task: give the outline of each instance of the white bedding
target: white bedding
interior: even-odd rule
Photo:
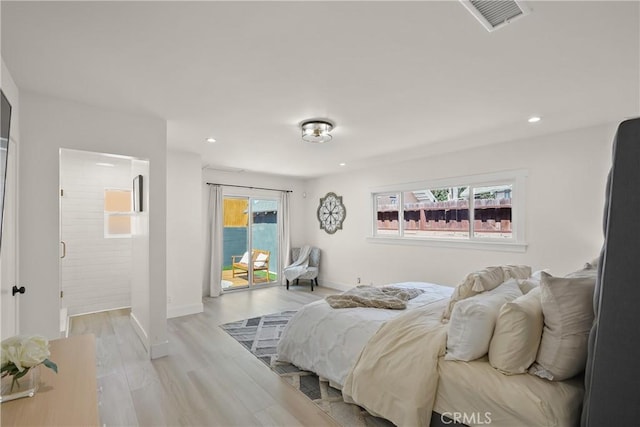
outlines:
[[[291,363],[302,369],[311,371],[328,380],[337,386],[342,387],[349,372],[366,344],[384,322],[405,312],[405,310],[363,308],[332,309],[324,299],[307,305],[297,312],[287,325],[278,344],[278,359]],[[450,297],[454,288],[423,282],[403,282],[391,286],[424,289],[424,293],[408,302],[407,310]]]
[[[385,418],[398,426],[429,426],[438,383],[438,359],[445,354],[448,324],[442,322],[443,312],[448,303],[447,298],[405,312],[384,323],[367,343],[346,379],[342,390],[345,402],[357,404],[373,414]]]

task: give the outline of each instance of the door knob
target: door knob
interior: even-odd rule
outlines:
[[[15,296],[16,294],[17,293],[24,294],[26,290],[24,286],[21,286],[19,289],[15,284],[12,289],[12,295]]]

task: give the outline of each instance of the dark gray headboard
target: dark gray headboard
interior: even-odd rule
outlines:
[[[607,185],[604,218],[605,241],[600,259],[598,277],[594,297],[595,320],[589,341],[589,352],[585,378],[586,392],[581,422],[583,427],[618,426],[640,426],[640,118],[621,122],[614,140],[612,164]]]

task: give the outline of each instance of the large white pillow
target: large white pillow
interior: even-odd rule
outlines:
[[[521,296],[510,302],[505,303],[500,309],[488,352],[490,364],[501,372],[509,375],[525,373],[535,360],[540,343],[544,322],[540,294],[541,289],[536,287],[526,294]]]
[[[444,312],[443,316],[443,320],[449,319],[451,315],[454,306],[457,302],[475,295],[484,291],[488,291],[497,287],[504,282],[504,270],[500,267],[488,267],[485,269],[476,271],[468,274],[462,283],[456,287]]]
[[[571,274],[564,278],[554,277],[546,273],[542,273],[541,292],[541,301],[544,318],[544,325],[542,337],[535,363],[528,372],[546,379],[558,381],[573,377],[584,370],[587,357],[588,337],[594,319],[593,298],[597,270],[582,270]]]
[[[510,279],[494,289],[459,301],[453,307],[448,331],[446,360],[456,360],[469,361],[477,359],[487,354],[498,314],[502,305],[522,295],[516,279]]]
[[[524,279],[529,278],[532,274],[532,270],[530,266],[522,265],[504,265],[500,267],[503,269],[505,281],[511,278],[520,279]]]
[[[591,261],[586,263],[584,267],[584,269],[590,270],[588,269],[593,269],[597,270],[599,265],[600,260],[600,256],[598,256]]]
[[[540,270],[533,272],[529,278],[519,280],[519,286],[524,295],[532,290],[540,285],[541,279],[541,273],[544,272],[549,273],[549,269],[543,269],[545,270]]]

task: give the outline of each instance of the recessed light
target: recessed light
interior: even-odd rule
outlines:
[[[343,166],[342,167],[347,165],[345,164],[347,163],[341,162],[343,163],[339,163],[339,166]]]
[[[216,141],[217,140],[211,137],[210,137],[206,139],[206,142],[211,143],[215,143]]]
[[[529,124],[530,123],[535,123],[540,121],[541,119],[541,117],[537,116],[533,116],[528,119]]]
[[[99,162],[95,164],[98,166],[109,167],[113,167],[116,165],[109,163]]]

